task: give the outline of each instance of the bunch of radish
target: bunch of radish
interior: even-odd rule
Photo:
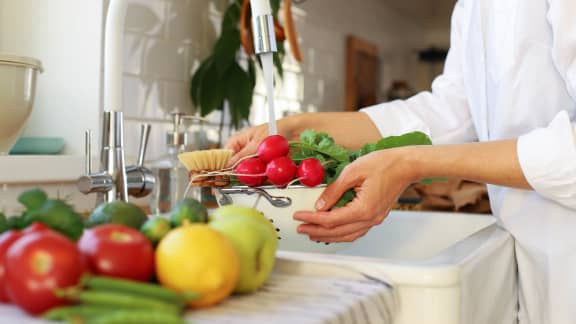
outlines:
[[[285,187],[295,182],[300,181],[304,186],[313,187],[322,183],[324,178],[324,168],[321,162],[314,158],[303,159],[298,166],[289,156],[289,143],[283,136],[277,135],[271,135],[262,141],[258,148],[256,155],[247,157],[241,160],[235,167],[234,172],[240,182],[249,186],[258,186],[263,184],[267,180],[271,183],[279,187]]]

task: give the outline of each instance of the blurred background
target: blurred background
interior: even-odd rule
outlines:
[[[296,61],[289,44],[281,63],[284,77],[276,79],[275,96],[278,117],[304,112],[356,110],[369,105],[408,97],[417,92],[429,89],[433,79],[442,72],[444,59],[450,44],[450,18],[455,0],[295,0],[292,4],[292,16],[302,57],[302,62]],[[59,138],[65,144],[59,154],[79,161],[84,153],[83,133],[87,129],[99,130],[102,110],[103,32],[108,0],[18,0],[0,0],[0,51],[34,57],[42,61],[44,73],[38,78],[34,108],[22,136]],[[123,109],[126,119],[126,153],[129,161],[134,160],[137,152],[139,125],[144,121],[153,124],[146,160],[154,161],[166,153],[166,133],[172,130],[171,115],[176,112],[199,116],[199,108],[191,101],[190,86],[192,77],[205,58],[213,54],[215,44],[221,33],[222,20],[231,0],[130,0],[124,35],[123,90]],[[185,128],[189,138],[187,145],[189,150],[218,147],[237,129],[231,126],[229,109],[224,107],[205,116],[208,121],[186,123]],[[248,119],[237,128],[263,123],[267,119],[264,85],[259,70]],[[280,13],[279,23],[285,26],[286,22]],[[75,176],[83,170],[72,167]],[[97,156],[97,145],[93,145],[93,156]],[[242,60],[243,53],[239,52],[238,59]],[[0,177],[0,183],[9,181]]]

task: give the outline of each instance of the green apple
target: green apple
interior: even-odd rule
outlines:
[[[273,231],[275,231],[275,228],[272,223],[264,214],[257,210],[253,208],[241,206],[233,205],[226,205],[215,210],[210,216],[210,221],[220,220],[224,219],[235,218],[247,218],[255,220],[264,224],[269,227]]]
[[[213,218],[209,225],[216,230],[226,236],[233,245],[238,254],[240,261],[240,275],[234,291],[237,293],[247,293],[255,291],[264,284],[269,277],[274,266],[276,252],[278,244],[276,232],[267,219],[268,224],[257,219],[243,214],[238,214],[237,217],[223,217]]]

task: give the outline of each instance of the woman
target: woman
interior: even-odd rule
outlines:
[[[431,147],[409,147],[376,152],[361,158],[346,168],[338,180],[328,187],[317,202],[317,211],[295,213],[294,218],[303,222],[298,231],[314,240],[329,242],[352,241],[363,235],[373,226],[382,222],[399,195],[408,184],[426,177],[451,176],[489,183],[492,210],[501,225],[515,237],[519,279],[519,323],[559,324],[576,322],[576,137],[575,133],[576,95],[576,0],[460,0],[456,5],[452,19],[451,45],[444,73],[434,81],[431,92],[421,93],[405,101],[396,101],[368,108],[356,113],[333,113],[305,114],[283,119],[278,124],[280,133],[288,137],[295,137],[305,128],[327,131],[341,144],[353,148],[387,135],[395,135],[417,130],[429,133],[435,145]],[[235,159],[255,151],[256,145],[267,135],[265,125],[242,132],[231,139],[227,145],[236,151]],[[357,199],[344,208],[328,211],[341,194],[350,187],[357,191]]]

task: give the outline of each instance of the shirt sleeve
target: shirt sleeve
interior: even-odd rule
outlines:
[[[547,127],[535,130],[519,138],[517,146],[518,156],[521,167],[527,180],[534,189],[543,196],[569,208],[576,209],[576,128],[575,122],[566,111],[561,111]],[[576,0],[548,0],[549,4],[547,18],[552,29],[553,39],[551,52],[555,65],[565,82],[567,90],[576,104],[576,25],[574,21],[574,14],[576,10]]]
[[[443,74],[436,78],[433,83],[431,92],[422,92],[405,101],[398,100],[365,108],[360,110],[368,115],[379,130],[382,136],[390,136],[415,131],[420,131],[429,135],[435,144],[443,144],[469,142],[477,139],[476,131],[474,127],[464,84],[462,59],[464,49],[463,38],[467,16],[464,1],[460,0],[456,5],[452,16],[451,39],[451,47],[447,57]]]
[[[576,209],[576,127],[566,111],[561,111],[546,128],[540,128],[518,138],[517,149],[519,162],[526,179],[536,192],[543,196],[567,207]]]

